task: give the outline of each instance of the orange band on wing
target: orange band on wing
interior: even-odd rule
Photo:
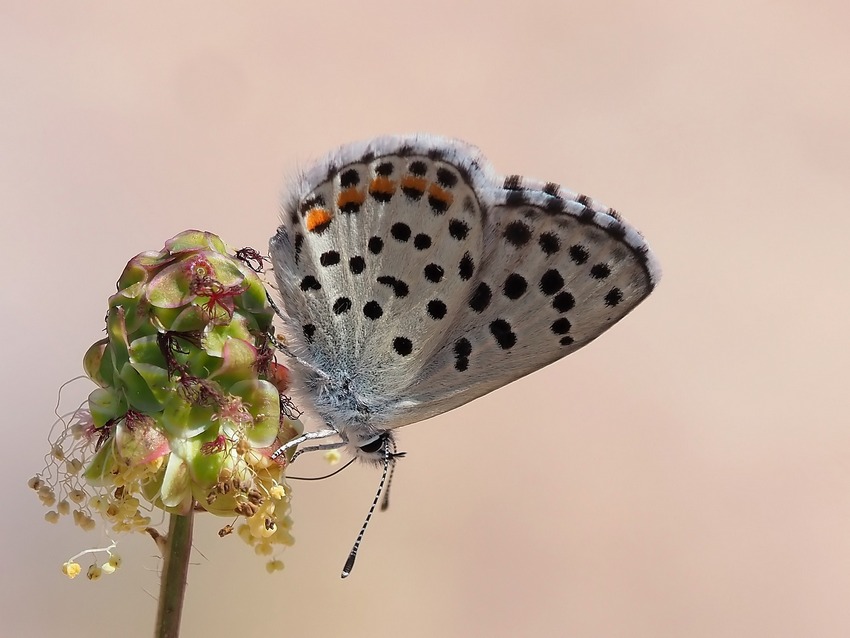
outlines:
[[[439,186],[435,183],[432,183],[428,189],[428,194],[430,198],[433,198],[449,206],[453,203],[453,195]]]
[[[340,192],[337,198],[337,207],[346,212],[347,207],[359,208],[360,205],[363,204],[366,198],[365,192],[354,187],[344,189]]]
[[[427,184],[427,180],[423,178],[411,175],[407,175],[401,178],[401,184],[402,188],[415,190],[424,192]]]
[[[333,217],[330,211],[324,208],[317,208],[310,209],[306,214],[305,225],[308,231],[313,232],[321,232],[331,221]]]
[[[394,182],[388,178],[383,176],[376,176],[371,182],[369,186],[369,194],[375,196],[376,194],[381,195],[390,196],[394,194],[396,189],[396,186]]]

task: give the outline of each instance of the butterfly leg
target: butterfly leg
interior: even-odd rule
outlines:
[[[287,357],[292,359],[304,368],[312,371],[323,378],[328,379],[328,375],[323,371],[317,368],[302,358],[294,354],[289,348],[287,344],[278,339],[272,330],[269,330],[268,336],[274,347],[281,352]],[[267,300],[274,312],[279,318],[284,319],[283,315],[281,311],[274,301],[270,294],[267,293]]]
[[[333,429],[327,429],[305,433],[289,441],[272,453],[271,458],[273,460],[284,454],[288,450],[307,441],[335,436],[339,435],[337,431]]]
[[[269,304],[273,310],[276,316],[282,319],[284,318],[282,312],[279,308],[274,300],[271,295],[267,292],[266,297],[267,295],[267,300]]]
[[[303,453],[318,451],[338,449],[346,445],[346,441],[337,441],[339,442],[328,443],[312,446],[301,448],[297,450],[289,462],[291,464]]]

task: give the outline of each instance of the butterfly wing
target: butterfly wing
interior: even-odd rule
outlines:
[[[485,250],[468,300],[459,310],[445,343],[407,390],[421,408],[416,416],[423,419],[450,410],[541,368],[583,347],[619,321],[651,293],[661,273],[644,239],[615,212],[551,183],[544,184],[514,176],[506,178],[500,186],[483,191]]]
[[[458,406],[544,366],[588,343],[624,316],[650,293],[658,278],[657,265],[639,234],[610,211],[552,184],[539,184],[517,177],[499,179],[474,146],[430,136],[388,137],[341,148],[305,174],[284,206],[282,223],[270,246],[283,305],[287,341],[305,365],[295,367],[295,377],[321,418],[341,432],[365,435],[427,418]]]

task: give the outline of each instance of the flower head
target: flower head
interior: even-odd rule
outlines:
[[[273,314],[255,264],[263,263],[255,251],[234,254],[216,235],[189,230],[169,240],[162,251],[143,253],[130,260],[119,279],[116,293],[109,298],[105,337],[90,347],[83,360],[87,376],[99,386],[89,396],[86,409],[77,410],[52,440],[46,470],[29,482],[49,511],[45,517],[50,523],[69,513],[81,528],[94,529],[96,515],[105,520],[113,532],[149,531],[152,509],[183,515],[193,510],[244,520],[249,534],[239,533],[263,555],[272,554],[272,544],[291,544],[288,490],[284,483],[283,464],[270,460],[270,453],[303,430],[285,395],[287,370],[275,362],[270,337]],[[91,580],[113,572],[120,563],[109,550],[110,559],[102,565],[93,564],[87,573]],[[73,558],[62,569],[71,579],[81,572]]]

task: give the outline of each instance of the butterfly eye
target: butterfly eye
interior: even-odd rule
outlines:
[[[376,436],[364,444],[358,446],[361,451],[367,454],[374,454],[382,450],[384,446],[387,437],[387,433],[383,433]]]

